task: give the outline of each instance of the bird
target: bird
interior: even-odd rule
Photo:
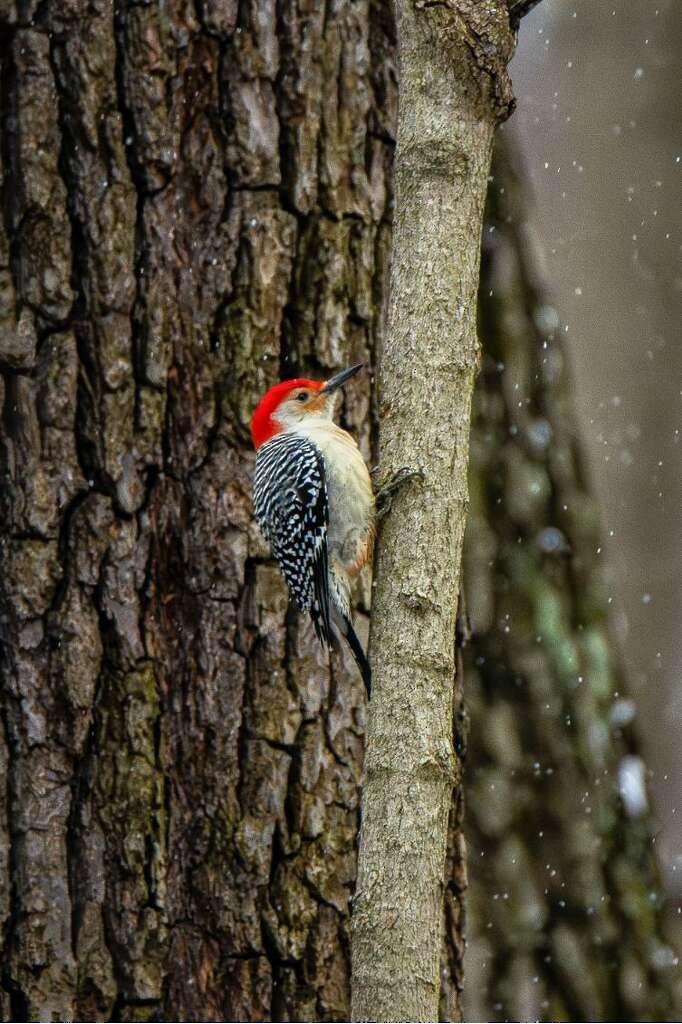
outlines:
[[[352,582],[371,558],[375,532],[375,502],[369,471],[353,437],[333,421],[335,402],[341,388],[364,367],[360,362],[323,381],[301,378],[280,381],[266,392],[254,411],[250,426],[256,454],[253,495],[254,514],[299,610],[309,612],[317,638],[330,649],[333,637],[345,639],[362,675],[368,697],[371,692],[371,669],[352,622],[351,595]]]

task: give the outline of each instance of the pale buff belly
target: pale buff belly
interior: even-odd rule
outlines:
[[[329,508],[328,544],[331,567],[339,566],[350,576],[356,575],[370,558],[374,534],[374,498],[369,474],[363,458],[353,438],[330,420],[319,421],[300,430],[315,443],[324,456]]]
[[[328,543],[331,562],[340,564],[349,575],[354,576],[359,572],[370,557],[374,533],[374,502],[368,470],[359,452],[356,448],[353,456],[340,466],[325,458],[329,504],[329,520]]]

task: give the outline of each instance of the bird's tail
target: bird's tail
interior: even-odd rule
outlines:
[[[349,618],[344,617],[342,630],[349,647],[361,673],[367,692],[368,699],[371,695],[371,669],[365,653]]]
[[[340,634],[344,637],[357,664],[362,676],[369,697],[371,693],[371,670],[365,653],[352,625],[350,598],[350,583],[346,574],[339,570],[337,566],[332,566],[329,575],[329,590],[331,601],[331,618],[336,634]]]

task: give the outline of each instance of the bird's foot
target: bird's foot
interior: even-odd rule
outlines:
[[[378,480],[375,490],[375,495],[377,514],[377,519],[381,520],[390,510],[394,496],[410,479],[418,478],[423,481],[424,475],[421,470],[414,470],[407,467],[402,467],[393,474],[389,474]],[[372,471],[372,476],[375,477],[379,468]]]

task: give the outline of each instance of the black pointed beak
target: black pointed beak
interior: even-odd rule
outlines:
[[[327,381],[320,391],[321,394],[328,394],[342,386],[351,378],[357,374],[364,367],[364,363],[359,363],[338,373]]]

